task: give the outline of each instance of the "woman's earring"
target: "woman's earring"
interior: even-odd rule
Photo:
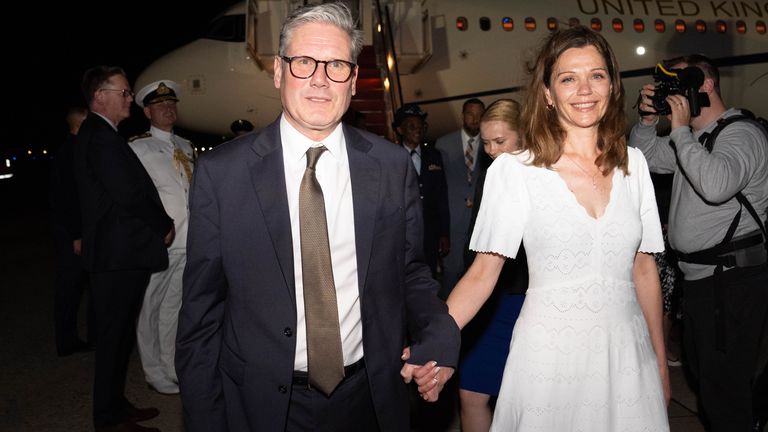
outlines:
[[[549,111],[553,111],[554,110],[554,106],[555,105],[547,103],[546,107]]]

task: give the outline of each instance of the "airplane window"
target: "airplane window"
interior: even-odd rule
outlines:
[[[590,25],[591,29],[599,33],[602,29],[602,23],[600,19],[598,18],[592,18],[590,21]]]
[[[679,33],[684,33],[686,30],[686,25],[684,21],[679,19],[675,21],[675,31],[677,31]]]
[[[664,32],[666,27],[664,21],[660,19],[656,19],[654,22],[654,26],[656,31],[660,33],[662,33]]]
[[[551,17],[547,19],[547,26],[548,30],[552,31],[556,31],[558,28],[558,23],[556,19]]]
[[[707,28],[706,23],[702,20],[697,20],[695,24],[695,28],[698,33],[705,33]]]
[[[635,18],[633,22],[633,27],[636,32],[640,33],[644,32],[645,28],[644,21],[639,18]]]
[[[736,28],[738,33],[742,34],[746,33],[746,24],[744,21],[740,20],[739,19],[736,23]]]
[[[580,22],[578,18],[573,17],[569,19],[569,26],[572,27],[580,25]]]
[[[468,22],[466,18],[464,17],[458,17],[456,20],[456,28],[460,31],[466,31],[468,27]]]
[[[761,34],[765,34],[766,32],[766,24],[764,21],[760,20],[758,20],[756,24],[756,29],[757,33]]]
[[[489,18],[487,17],[481,17],[479,21],[479,24],[482,31],[489,31],[491,27],[491,22]]]
[[[716,23],[716,29],[718,33],[725,33],[727,30],[727,24],[722,20],[718,20]]]
[[[510,17],[505,17],[503,18],[502,19],[502,28],[506,31],[512,31],[514,28],[514,23],[512,18]]]
[[[238,15],[225,15],[211,22],[205,32],[204,38],[223,41],[234,42],[245,42],[245,16],[243,13]]]
[[[526,30],[531,31],[535,31],[536,29],[536,23],[535,18],[530,17],[526,17],[524,21]]]
[[[612,22],[612,27],[615,32],[622,32],[623,30],[623,21],[619,18],[614,18]]]

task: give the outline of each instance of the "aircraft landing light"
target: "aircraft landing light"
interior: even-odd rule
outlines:
[[[646,52],[646,48],[643,46],[638,46],[635,51],[636,51],[636,54],[641,56],[645,54]]]

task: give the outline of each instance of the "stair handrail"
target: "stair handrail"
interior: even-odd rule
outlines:
[[[384,56],[383,61],[385,73],[390,86],[389,90],[390,100],[390,110],[389,115],[393,117],[394,111],[400,107],[403,103],[402,87],[401,87],[398,63],[395,48],[394,38],[390,18],[388,5],[382,6],[380,0],[376,0],[376,5],[377,21],[381,26],[381,32],[375,32],[381,43],[379,46],[383,45],[384,51]],[[392,58],[393,66],[391,71],[388,65],[387,58]]]

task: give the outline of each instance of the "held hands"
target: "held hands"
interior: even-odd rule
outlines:
[[[414,365],[406,362],[401,369],[401,374],[406,384],[414,381],[418,386],[418,390],[422,398],[428,402],[434,402],[438,400],[440,392],[446,383],[452,376],[454,372],[454,368],[443,366],[438,366],[436,361],[431,361],[421,366]],[[405,347],[401,356],[402,360],[407,361],[410,357],[410,347]]]

